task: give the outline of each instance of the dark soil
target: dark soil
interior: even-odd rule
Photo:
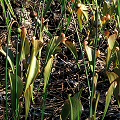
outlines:
[[[83,106],[83,110],[81,120],[85,120],[89,118],[89,113],[90,109],[89,104],[89,92],[87,80],[85,73],[85,69],[81,53],[85,52],[80,49],[76,31],[75,28],[76,27],[73,22],[71,22],[66,33],[67,39],[75,43],[78,52],[80,67],[80,69],[78,68],[74,58],[70,51],[66,47],[61,44],[62,52],[58,53],[54,61],[53,69],[51,75],[48,88],[48,93],[46,103],[45,116],[45,120],[60,120],[61,111],[65,101],[68,99],[68,94],[74,95],[75,93],[79,92],[81,88],[83,88],[81,100]],[[25,26],[28,31],[28,39],[31,40],[31,37],[35,34],[37,39],[39,37],[39,31],[40,31],[38,23],[33,14],[33,13],[37,13],[42,9],[39,2],[34,1],[27,4],[22,1],[13,3],[12,1],[12,6],[17,17],[17,21],[20,26]],[[105,99],[106,93],[110,85],[107,77],[105,72],[106,68],[105,64],[103,60],[105,60],[106,56],[107,43],[101,37],[101,42],[99,42],[99,48],[101,52],[101,58],[97,58],[96,72],[98,75],[98,81],[96,93],[100,93],[100,99],[98,104],[97,113],[97,119],[100,120],[103,114],[105,105]],[[60,35],[61,31],[64,33],[66,29],[66,24],[62,28],[58,28],[58,25],[61,24],[60,22],[62,18],[61,9],[61,4],[56,0],[53,1],[45,17],[45,24],[48,28],[49,32],[53,35]],[[34,85],[34,102],[32,102],[28,118],[28,120],[37,120],[41,118],[41,114],[43,98],[42,99],[43,87],[43,77],[42,77],[35,80]],[[5,89],[5,63],[6,59],[5,56],[0,53],[0,120],[4,119],[5,115],[5,103],[6,99],[5,94],[6,96]],[[120,120],[120,110],[116,101],[113,96],[110,104],[105,120]],[[2,46],[7,46],[7,37],[8,33],[2,8],[0,5],[0,42]],[[14,24],[13,27],[11,38],[12,43],[16,44],[17,34],[16,30],[18,25]],[[9,83],[8,90],[9,117],[8,120],[12,119],[11,106],[11,101],[10,84]],[[88,28],[84,28],[82,32],[78,31],[81,37],[81,42],[83,45],[84,40],[87,36],[87,30]],[[25,106],[23,102],[24,100],[23,95],[20,99],[23,107],[20,115],[20,119],[25,119]],[[45,53],[45,48],[43,48],[41,61],[44,65]],[[44,37],[45,44],[51,39],[49,37],[45,32]],[[85,53],[85,59],[88,70],[89,68],[89,62]],[[92,79],[92,74],[90,70],[88,75],[89,79]],[[21,16],[24,18],[26,22],[21,22],[20,17]],[[22,12],[22,5],[25,5],[24,12]],[[76,14],[73,14],[73,17],[76,18]],[[69,13],[65,14],[68,18]],[[32,6],[35,9],[32,12]],[[63,20],[64,24],[67,20]],[[15,49],[13,49],[14,55],[15,53]],[[36,18],[40,20],[39,16]],[[80,27],[77,25],[78,29]],[[7,6],[6,9],[7,11]]]

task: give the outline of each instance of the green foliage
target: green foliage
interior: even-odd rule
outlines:
[[[51,40],[47,46],[46,53],[46,64],[48,61],[51,57],[51,55],[55,55],[57,53],[55,51],[60,43],[61,43],[64,38],[64,36],[60,35],[62,36],[57,37],[59,36],[56,36],[52,39],[54,40]]]
[[[89,118],[95,120],[97,119],[97,108],[99,105],[100,93],[97,93],[97,87],[98,75],[96,71],[96,62],[100,56],[97,50],[99,50],[99,43],[102,41],[107,40],[108,44],[107,50],[106,61],[105,66],[106,74],[110,83],[107,93],[106,98],[106,102],[104,111],[102,119],[104,119],[108,109],[112,97],[115,97],[118,103],[119,108],[120,106],[120,52],[119,43],[117,40],[119,37],[119,31],[115,30],[120,28],[120,1],[113,0],[112,2],[104,0],[103,5],[99,4],[95,1],[89,2],[88,0],[86,1],[80,2],[80,0],[72,0],[67,3],[68,1],[62,0],[64,1],[59,1],[61,6],[62,16],[67,22],[65,30],[63,30],[63,23],[58,25],[58,30],[68,32],[68,28],[71,23],[75,25],[76,29],[77,36],[79,40],[80,47],[79,49],[87,55],[89,63],[90,69],[86,67],[86,60],[84,54],[81,55],[83,59],[85,68],[89,91],[89,95],[90,99],[89,98],[90,108],[90,114]],[[20,50],[15,52],[16,54],[13,53],[9,46],[5,47],[0,44],[0,51],[6,58],[9,63],[10,67],[6,68],[6,71],[9,70],[9,78],[11,87],[12,103],[13,114],[14,116],[18,113],[15,111],[20,112],[19,107],[19,100],[21,96],[25,96],[25,106],[26,114],[25,119],[27,120],[30,108],[31,101],[33,97],[33,93],[34,81],[38,78],[44,77],[43,100],[42,119],[44,119],[45,102],[47,97],[47,88],[49,85],[50,76],[52,71],[52,68],[56,54],[62,51],[61,44],[67,47],[71,52],[78,65],[79,59],[78,54],[76,46],[76,43],[74,44],[65,37],[65,34],[60,32],[61,36],[56,36],[50,33],[44,23],[44,19],[48,11],[51,10],[49,6],[55,1],[51,0],[44,0],[44,3],[41,3],[43,8],[40,15],[41,21],[39,21],[39,30],[40,28],[39,40],[36,40],[35,37],[29,39],[28,41],[27,34],[27,29],[22,26],[20,30],[20,34],[19,35],[21,39]],[[64,120],[70,119],[71,120],[80,120],[82,112],[82,104],[80,99],[82,95],[82,90],[76,94],[72,97],[68,96],[68,100],[65,101],[64,106],[61,113],[61,119]],[[16,19],[13,9],[9,0],[1,0],[0,2],[2,6],[4,15],[6,17],[6,21],[8,29],[8,32],[11,32],[11,26],[10,22],[12,17]],[[115,29],[110,33],[106,35],[103,34],[106,30],[111,31],[106,27],[108,24],[112,25],[115,21]],[[41,62],[42,52],[43,48],[47,48],[45,50],[46,55],[43,61],[42,60],[43,66],[41,66]],[[47,43],[44,40],[44,33],[48,33],[47,34],[51,40]],[[91,82],[88,78],[88,71],[92,71],[92,78]],[[84,40],[83,28],[89,32]],[[25,74],[21,75],[22,71],[19,69],[23,66],[25,70]],[[6,7],[11,15],[6,16]],[[11,44],[10,35],[8,37],[8,43]],[[66,11],[69,11],[69,16],[66,16]],[[73,17],[75,13],[77,15],[77,19]],[[15,65],[14,58],[18,58]],[[113,68],[112,72],[110,72],[111,65]],[[98,37],[102,34],[102,40]],[[78,31],[77,24],[80,26]],[[18,115],[16,119],[20,119]],[[72,22],[72,17],[74,18],[73,21],[75,22]],[[43,7],[45,3],[46,7]],[[25,78],[25,83],[23,82]],[[80,66],[77,67],[80,69]],[[85,43],[83,46],[83,42]],[[13,48],[17,50],[19,49]],[[7,61],[6,64],[7,67]]]
[[[27,120],[28,115],[30,108],[31,99],[33,95],[33,83],[30,85],[29,86],[26,90],[24,94],[25,98],[25,108],[26,112],[25,119]]]
[[[0,1],[2,5],[3,8],[5,5],[6,4],[8,8],[8,9],[14,18],[16,18],[15,14],[14,13],[13,9],[11,5],[10,0],[2,0]]]
[[[106,99],[106,103],[103,116],[102,120],[103,120],[105,116],[110,102],[111,98],[111,97],[113,94],[113,92],[116,87],[116,82],[113,82],[110,86],[107,93]]]
[[[82,105],[80,100],[82,88],[81,91],[73,96],[74,97],[70,97],[70,94],[67,101],[66,99],[66,102],[64,104],[61,115],[61,119],[63,120],[67,120],[69,118],[71,120],[80,120],[80,119],[82,112]]]
[[[93,57],[94,59],[94,53],[93,49],[89,47],[89,46],[85,44],[85,48],[88,58],[88,59],[90,63],[91,70],[93,73],[93,66],[94,62]]]
[[[112,50],[115,44],[115,43],[117,36],[118,35],[115,34],[111,35],[108,39],[108,43],[110,50]]]
[[[77,7],[78,5],[77,15],[79,23],[80,29],[81,32],[83,28],[83,27],[82,23],[83,19],[84,16],[88,22],[88,11],[87,7],[83,4],[78,3]]]
[[[49,81],[50,75],[52,68],[53,61],[54,57],[52,55],[51,57],[48,61],[47,64],[44,69],[44,94],[46,91],[46,89]]]
[[[20,77],[15,75],[16,74],[10,73],[9,74],[9,75],[11,87],[12,101],[12,105],[13,113],[15,114],[16,107],[15,102],[16,104],[16,97],[18,100],[21,96],[23,91],[23,85],[22,81]],[[16,81],[17,83],[17,91],[16,89]],[[19,105],[19,101],[18,104],[16,105]],[[17,92],[17,95],[16,93]]]

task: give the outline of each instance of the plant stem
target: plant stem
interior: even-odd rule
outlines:
[[[8,54],[8,41],[9,41],[7,38],[7,44],[6,55],[5,68],[5,84],[6,98],[6,112],[5,119],[8,120],[8,58],[7,60]],[[3,12],[5,17],[7,28],[7,30],[9,30],[8,25],[9,25],[9,21],[8,21],[6,12],[5,8],[5,4],[3,3],[6,1],[2,0],[0,2],[3,9]]]
[[[7,46],[6,55],[6,61],[5,72],[5,76],[6,90],[6,120],[8,119],[8,93],[7,95],[8,91],[8,59],[7,61],[8,53],[8,48]],[[8,44],[7,45],[8,47]]]
[[[95,43],[94,53],[93,66],[93,70],[92,83],[92,89],[91,93],[92,91],[90,98],[90,119],[92,117],[93,113],[93,105],[92,101],[93,103],[93,98],[95,93],[93,92],[95,91],[94,82],[95,71],[96,63],[96,50],[97,46],[98,34],[98,11],[97,0],[96,1],[96,8],[95,17],[96,21],[95,19],[96,23],[96,31],[94,45]]]
[[[18,66],[19,62],[18,57],[18,40],[17,38],[17,42],[16,55],[16,72],[15,70],[16,74],[15,72],[16,80],[16,120],[19,116],[18,115],[18,106],[19,108],[18,104],[19,106],[18,102],[19,104],[18,97]],[[19,34],[18,37],[19,39]]]
[[[88,73],[87,68],[85,63],[84,54],[82,51],[81,54],[82,56],[85,69],[85,73],[87,80],[89,90],[89,94],[91,94],[91,93],[90,90],[91,92],[90,87],[90,81],[88,77]],[[83,51],[83,49],[80,39],[79,35],[76,24],[75,20],[74,18],[74,22],[77,35],[79,42],[80,50]],[[80,67],[79,63],[78,65],[77,63],[78,67],[79,69]]]

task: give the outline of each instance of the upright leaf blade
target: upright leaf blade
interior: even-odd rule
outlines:
[[[88,57],[88,59],[90,62],[93,61],[92,55],[93,57],[93,52],[92,48],[91,48],[87,45],[85,45],[85,49]]]
[[[94,120],[96,120],[96,115],[98,104],[100,96],[99,92],[96,98],[96,99],[95,103],[96,101],[95,105],[94,118]]]
[[[106,72],[107,75],[110,82],[111,83],[116,79],[119,77],[116,73],[112,72]]]
[[[47,3],[46,9],[44,10],[43,14],[43,18],[44,18],[47,12],[50,7],[49,7],[51,4],[53,0],[48,0]]]
[[[46,66],[45,65],[44,74],[44,93],[45,93],[47,85],[48,85],[50,75],[52,68],[53,61],[54,57],[52,56],[49,60]]]
[[[10,0],[6,0],[1,0],[0,3],[2,1],[2,3],[4,3],[4,1],[5,1],[6,4],[10,12],[15,19],[16,17],[14,13],[13,9],[11,5]],[[3,5],[4,5],[4,4],[1,4]]]
[[[27,90],[27,89],[33,82],[38,73],[39,67],[38,60],[37,62],[36,56],[33,55],[31,59],[30,66],[29,64],[27,76],[27,81],[25,91]]]
[[[78,9],[77,14],[79,24],[80,28],[80,30],[81,32],[83,27],[82,24],[82,13],[81,9]]]
[[[25,119],[27,120],[28,115],[30,108],[30,103],[32,98],[33,92],[33,82],[26,90],[24,94],[25,98],[25,108],[26,112]]]
[[[93,71],[93,66],[94,62],[93,64],[94,52],[92,48],[91,48],[87,45],[85,45],[85,49],[88,57],[88,59],[90,63],[91,70]]]
[[[83,27],[82,25],[83,17],[84,16],[88,22],[88,14],[87,10],[88,10],[86,6],[83,4],[78,3],[78,6],[77,15],[80,28],[81,32]]]
[[[35,40],[33,37],[32,41],[33,47],[33,52],[35,56],[36,56],[43,45],[44,44],[40,41],[42,40]]]
[[[116,89],[117,83],[115,80],[110,86],[107,93],[106,99],[106,103],[103,116],[102,119],[103,120],[104,120],[104,118],[108,109],[110,103],[111,97],[113,94],[115,87]]]
[[[117,36],[118,35],[114,34],[110,36],[109,35],[108,42],[109,48],[112,50],[114,46]]]

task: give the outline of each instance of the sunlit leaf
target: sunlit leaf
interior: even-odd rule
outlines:
[[[21,43],[21,47],[20,60],[21,62],[24,58],[25,60],[25,56],[30,52],[30,46],[28,41],[26,37],[27,33],[27,29],[24,27],[22,27],[21,32],[21,41],[22,39]]]
[[[44,93],[45,93],[47,85],[48,85],[50,75],[52,68],[53,61],[54,57],[52,56],[49,60],[46,66],[45,65],[44,74]]]
[[[93,56],[94,53],[92,52],[94,52],[92,48],[91,48],[87,45],[85,45],[85,49],[88,57],[89,62],[90,62],[91,69],[93,72],[93,60],[94,54]]]
[[[115,87],[116,89],[117,83],[115,80],[110,86],[107,93],[106,99],[106,103],[103,116],[102,119],[103,120],[105,116],[108,109],[110,103],[111,97],[113,94]]]
[[[22,46],[21,53],[20,60],[21,62],[24,58],[25,60],[26,54],[27,56],[30,52],[30,45],[28,39],[25,38],[23,42],[22,40]]]
[[[78,61],[78,56],[77,51],[75,45],[71,42],[67,40],[64,42],[63,42],[69,49],[72,53],[74,57],[76,60],[77,63]]]
[[[111,84],[116,78],[120,77],[118,75],[113,72],[106,72],[107,75],[110,82]]]
[[[27,33],[27,31],[26,27],[23,26],[21,29],[21,35],[22,41],[24,41],[26,37]]]
[[[10,83],[11,84],[11,93],[12,93],[12,107],[14,111],[16,108],[15,108],[16,98],[19,99],[22,94],[23,91],[23,84],[21,78],[19,76],[16,76],[15,74],[9,73]],[[16,82],[17,82],[17,89],[16,89]],[[16,91],[17,90],[17,91]],[[16,93],[17,92],[17,93]]]
[[[33,91],[33,84],[31,84],[26,90],[24,94],[25,98],[25,108],[26,112],[25,119],[27,120],[28,115],[30,108],[30,103],[32,99]]]
[[[85,45],[85,48],[89,61],[92,61],[93,60],[92,55],[92,50],[93,52],[92,48],[91,48],[87,45]]]
[[[38,40],[32,39],[33,49],[33,50],[35,57],[38,53],[40,49],[43,45],[44,44],[40,41],[42,40]]]
[[[86,6],[83,4],[78,3],[78,6],[77,15],[79,23],[80,28],[81,32],[83,27],[82,26],[83,17],[85,17],[88,22],[88,11],[86,10],[88,10]]]
[[[108,42],[109,48],[112,50],[114,46],[117,36],[118,35],[114,34],[110,36],[109,35]]]
[[[94,77],[94,83],[96,89],[97,85],[98,75],[96,72],[96,75]]]
[[[120,105],[120,95],[119,97],[120,93],[120,78],[116,73],[112,72],[107,72],[107,75],[109,79],[110,83],[115,82],[116,82],[116,86],[114,91],[114,95],[118,102],[119,107]]]
[[[78,9],[77,11],[77,15],[80,28],[80,30],[81,32],[83,27],[82,24],[82,13],[81,9]]]
[[[26,90],[25,88],[26,91],[28,87],[32,84],[38,73],[39,67],[38,61],[37,60],[35,56],[33,55],[31,59],[30,66],[29,64],[27,75]]]
[[[118,0],[113,0],[113,2],[115,5],[117,1],[120,1]],[[118,6],[120,5],[119,3]]]
[[[87,21],[88,21],[88,14],[87,9],[85,12],[83,9],[83,14]]]
[[[30,44],[28,40],[29,39],[25,39],[25,44],[24,49],[25,51],[25,55],[28,55],[30,52]]]

